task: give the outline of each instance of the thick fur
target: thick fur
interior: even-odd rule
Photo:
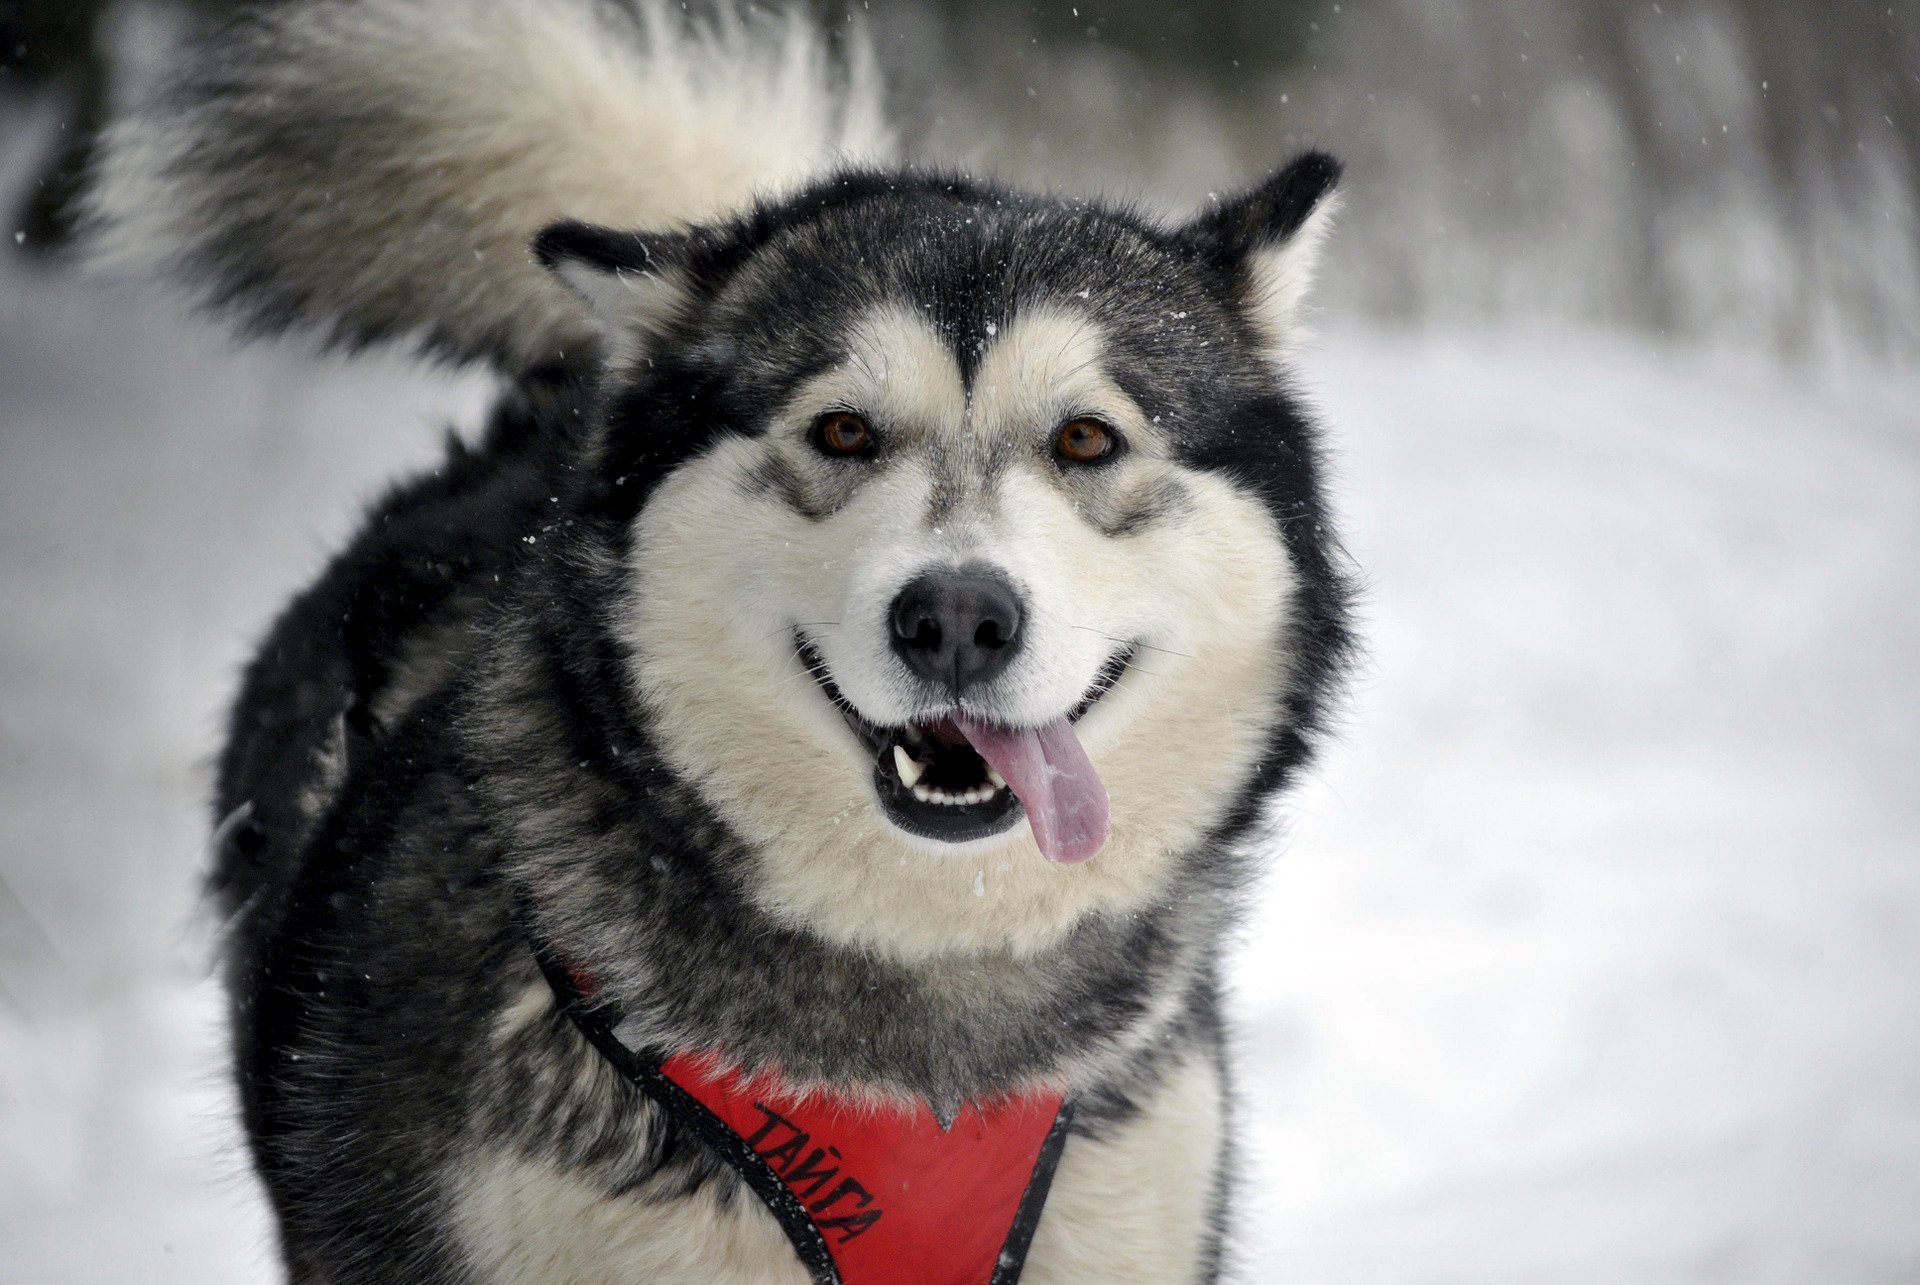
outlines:
[[[859,39],[833,45],[798,13],[783,21],[719,6],[688,22],[675,4],[586,0],[311,0],[262,6],[199,52],[160,100],[117,126],[106,142],[91,215],[104,258],[161,269],[259,333],[306,327],[349,348],[398,336],[455,361],[485,357],[518,371],[595,342],[577,303],[529,258],[534,234],[563,217],[627,227],[672,228],[727,212],[756,196],[791,189],[835,160],[885,160],[894,150],[868,45]]]
[[[1346,603],[1313,428],[1283,373],[1338,166],[1314,153],[1182,225],[911,168],[835,168],[841,148],[882,135],[853,98],[821,88],[818,38],[788,24],[772,46],[722,14],[682,24],[647,6],[507,0],[478,9],[446,0],[286,0],[198,56],[153,125],[122,129],[100,209],[132,211],[135,233],[257,324],[306,324],[356,341],[422,335],[454,359],[496,361],[512,374],[487,433],[376,506],[364,532],[280,618],[246,675],[220,771],[218,895],[235,920],[229,959],[242,1104],[295,1280],[801,1281],[779,1228],[727,1169],[614,1074],[553,1006],[515,909],[585,962],[650,1045],[707,1051],[842,1095],[952,1106],[1043,1083],[1067,1090],[1079,1109],[1026,1271],[1032,1282],[1210,1280],[1218,1270],[1231,1182],[1218,970],[1265,805],[1306,762],[1348,649]],[[1083,866],[1045,861],[1025,826],[950,844],[899,829],[875,793],[887,769],[858,729],[919,720],[949,699],[903,669],[885,641],[887,603],[914,574],[952,564],[991,565],[1024,603],[1023,648],[1004,673],[959,697],[979,718],[1034,726],[1097,696],[1076,727],[1112,798],[1111,839]],[[1095,465],[1068,464],[1050,448],[1058,424],[1101,418],[1125,447]],[[878,443],[863,459],[823,456],[810,426],[838,410],[865,415]],[[763,108],[790,105],[806,144],[797,152],[750,135]],[[484,105],[455,83],[498,61],[524,73]],[[644,120],[574,110],[587,58],[596,102],[626,104]],[[607,168],[638,137],[654,159],[616,179]],[[539,138],[541,178],[496,145]],[[787,50],[801,69],[768,87],[768,49]],[[625,51],[578,45],[584,30],[639,40]],[[681,111],[658,86],[697,87],[698,110]],[[392,48],[334,39],[390,31]]]

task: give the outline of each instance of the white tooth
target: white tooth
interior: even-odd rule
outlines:
[[[923,802],[934,802],[936,791],[925,785],[916,785],[912,787],[912,792],[916,798]]]
[[[907,787],[913,787],[918,783],[926,770],[926,765],[911,756],[903,746],[896,744],[893,748],[893,755],[896,769],[901,780]]]
[[[1003,776],[989,765],[987,773],[988,779],[993,789],[1005,789],[1007,784]]]

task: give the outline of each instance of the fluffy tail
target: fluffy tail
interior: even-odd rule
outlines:
[[[882,160],[893,150],[871,51],[861,32],[831,41],[797,10],[780,19],[723,5],[694,19],[666,0],[285,0],[256,10],[198,50],[155,105],[110,130],[92,198],[94,231],[106,259],[168,274],[257,334],[308,328],[348,348],[404,337],[437,356],[522,370],[595,341],[583,309],[530,258],[529,245],[539,229],[564,218],[629,228],[675,228],[740,209],[757,196],[796,186],[844,160]]]

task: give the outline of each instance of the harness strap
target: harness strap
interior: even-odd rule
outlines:
[[[816,1285],[1016,1285],[1064,1145],[1073,1109],[1060,1093],[1043,1091],[965,1107],[944,1127],[927,1105],[882,1106],[784,1088],[774,1076],[744,1076],[708,1053],[661,1053],[632,1047],[620,1037],[618,1008],[592,1000],[598,984],[592,975],[534,932],[526,916],[534,954],[564,1013],[613,1068],[726,1160],[778,1221]]]

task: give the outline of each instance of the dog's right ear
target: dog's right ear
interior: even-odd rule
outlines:
[[[600,333],[611,363],[630,357],[682,313],[691,298],[685,264],[689,242],[687,234],[620,231],[570,220],[550,226],[539,234],[532,247],[535,258],[584,304]]]

